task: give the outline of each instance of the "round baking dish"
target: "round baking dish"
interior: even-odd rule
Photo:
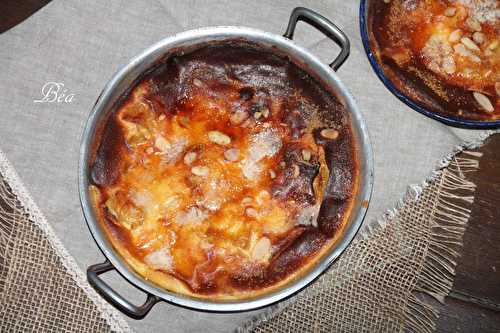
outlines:
[[[376,74],[390,92],[393,94],[404,103],[414,110],[424,115],[448,125],[456,127],[475,129],[485,129],[500,128],[500,120],[489,121],[473,120],[469,120],[448,115],[440,114],[431,110],[413,99],[395,86],[394,84],[384,72],[383,68],[380,64],[375,54],[370,41],[370,35],[369,19],[371,4],[375,1],[382,1],[380,0],[361,0],[360,3],[359,20],[362,42],[369,61]]]
[[[88,267],[87,275],[90,284],[108,301],[127,315],[137,319],[143,318],[157,302],[162,301],[201,311],[225,312],[246,311],[266,306],[286,298],[308,285],[329,267],[347,247],[354,237],[361,225],[367,209],[373,187],[373,157],[366,126],[359,109],[351,96],[334,71],[340,67],[349,55],[349,40],[335,25],[319,14],[304,8],[296,8],[292,13],[286,33],[282,36],[253,29],[240,27],[224,27],[206,28],[184,32],[163,40],[147,49],[119,70],[103,89],[87,121],[82,138],[79,166],[79,192],[82,207],[87,224],[93,237],[106,258],[106,262]],[[143,75],[166,56],[174,51],[195,49],[199,45],[226,40],[239,40],[246,41],[274,50],[280,54],[285,54],[291,61],[320,82],[326,90],[335,95],[346,108],[351,120],[351,126],[356,145],[355,156],[359,164],[358,187],[350,216],[337,241],[323,257],[319,258],[307,273],[275,291],[256,298],[234,301],[214,301],[194,298],[167,291],[146,280],[131,269],[114,249],[97,220],[89,194],[90,174],[90,161],[99,131],[118,102]],[[296,23],[300,20],[307,22],[322,32],[341,47],[340,55],[329,66],[321,62],[312,54],[292,41]],[[115,269],[129,282],[147,294],[147,301],[139,306],[132,304],[106,284],[98,275]]]

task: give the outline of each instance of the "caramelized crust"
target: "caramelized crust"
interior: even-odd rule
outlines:
[[[500,14],[499,1],[495,0],[394,0],[388,1],[378,0],[371,2],[368,21],[371,47],[383,68],[385,73],[397,88],[422,105],[435,112],[470,120],[500,120]]]
[[[334,96],[328,93],[312,78],[289,61],[256,46],[237,41],[205,47],[184,55],[171,55],[153,71],[145,76],[110,117],[101,137],[93,166],[91,191],[98,214],[112,244],[134,270],[146,278],[169,290],[200,297],[216,299],[242,298],[258,295],[283,284],[306,271],[334,242],[348,217],[357,185],[357,164],[354,158],[354,145],[347,112]]]

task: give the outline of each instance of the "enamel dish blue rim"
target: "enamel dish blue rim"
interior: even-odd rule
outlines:
[[[439,114],[430,110],[413,100],[397,88],[385,74],[382,68],[378,62],[370,47],[368,32],[368,4],[371,0],[360,0],[360,10],[359,14],[360,20],[360,28],[363,45],[371,65],[376,74],[390,92],[394,94],[400,100],[411,108],[431,118],[439,121],[447,125],[464,128],[477,129],[485,129],[500,128],[500,121],[487,121],[467,120],[452,116]]]

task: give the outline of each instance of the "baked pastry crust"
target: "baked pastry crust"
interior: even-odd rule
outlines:
[[[141,79],[111,115],[100,135],[92,164],[90,193],[99,220],[113,246],[130,267],[143,277],[168,290],[196,297],[222,300],[254,297],[278,288],[308,271],[334,244],[349,216],[357,189],[358,169],[349,116],[342,104],[315,80],[287,59],[255,45],[239,41],[226,42],[202,47],[186,54],[171,54]]]
[[[434,112],[463,119],[492,121],[500,119],[500,2],[496,0],[440,0],[434,1],[418,0],[371,1],[368,11],[368,27],[370,47],[386,75],[398,89],[422,106]]]

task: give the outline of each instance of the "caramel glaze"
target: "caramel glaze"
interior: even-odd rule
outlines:
[[[432,2],[420,0],[403,1],[395,0],[388,3],[381,1],[371,1],[368,10],[368,29],[370,46],[385,74],[397,89],[422,106],[437,114],[450,115],[461,119],[480,120],[496,120],[500,118],[500,101],[495,90],[494,84],[485,85],[483,78],[476,79],[474,83],[467,82],[456,74],[445,77],[429,69],[423,61],[423,56],[415,51],[421,49],[429,35],[432,21],[436,24],[446,19],[443,13],[453,2],[442,0]],[[472,91],[478,91],[489,97],[496,111],[487,113],[473,97]],[[405,6],[419,9],[425,2],[429,12],[416,14],[412,16],[408,13],[404,14]],[[499,26],[483,25],[483,32],[488,36],[498,36]],[[401,52],[409,55],[409,59],[399,63],[395,60],[394,53]],[[498,77],[498,60],[489,73]]]
[[[273,240],[273,253],[268,265],[255,265],[229,276],[219,277],[234,290],[256,290],[271,286],[288,277],[312,260],[325,246],[329,246],[342,227],[347,217],[357,185],[357,163],[354,157],[355,143],[351,131],[349,117],[343,105],[314,79],[287,59],[261,47],[241,41],[234,41],[208,45],[190,53],[178,55],[172,54],[139,81],[147,82],[150,88],[147,99],[156,113],[176,114],[189,111],[194,94],[192,82],[195,78],[207,85],[207,94],[222,98],[234,94],[237,88],[240,100],[236,107],[253,114],[266,106],[273,112],[273,126],[282,126],[287,132],[289,139],[282,148],[278,159],[274,160],[277,170],[280,157],[287,165],[294,164],[299,165],[301,177],[293,178],[289,169],[281,170],[269,185],[274,198],[291,199],[311,205],[319,199],[323,200],[320,211],[317,227],[310,225],[297,225],[282,238]],[[115,184],[126,166],[121,157],[128,148],[122,132],[117,124],[116,115],[112,113],[100,139],[91,171],[91,181],[98,189]],[[323,193],[314,194],[313,183],[319,172],[319,161],[314,159],[307,163],[300,163],[299,148],[293,142],[311,128],[317,145],[322,146],[330,175]],[[106,198],[101,198],[100,205],[104,212],[105,224],[112,236],[120,240],[134,256],[140,258],[141,254],[130,245],[128,233],[116,224],[102,206]],[[187,283],[194,293],[208,295],[224,292],[219,284],[209,280],[194,287],[180,274],[175,276]],[[337,140],[325,140],[320,133],[323,128],[335,128],[339,133]],[[223,132],[238,135],[237,130],[228,122],[213,124]],[[129,99],[126,95],[122,105],[126,104]]]

